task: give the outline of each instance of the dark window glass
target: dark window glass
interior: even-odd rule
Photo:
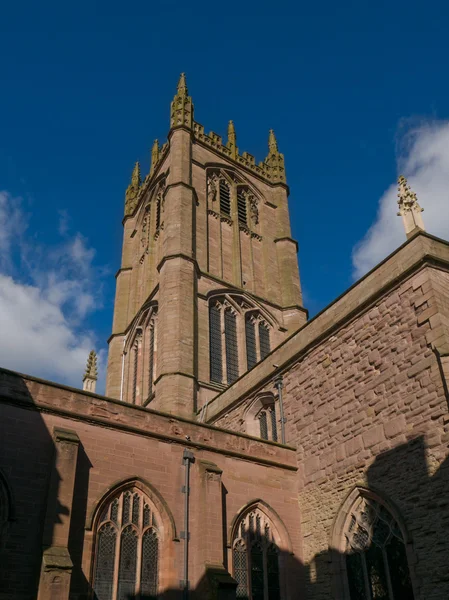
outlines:
[[[270,340],[269,331],[267,327],[266,327],[264,323],[260,322],[259,325],[260,352],[261,361],[270,353]]]
[[[383,556],[382,549],[374,544],[372,544],[365,554],[366,563],[372,598],[374,600],[389,600],[388,587]]]
[[[154,344],[155,326],[154,322],[150,325],[150,329],[149,336],[150,336],[149,343],[149,361],[148,366],[149,370],[148,374],[149,378],[149,382],[148,386],[149,392],[149,397],[153,391],[154,367]]]
[[[209,311],[210,327],[210,375],[211,381],[221,383],[223,378],[222,369],[222,355],[221,332],[221,318],[220,309],[216,306],[211,306]]]
[[[245,322],[246,344],[247,362],[247,366],[248,370],[252,368],[257,362],[256,344],[255,331],[255,325],[250,318],[246,318]]]
[[[118,523],[118,519],[119,503],[118,499],[116,499],[112,502],[111,507],[111,521],[112,521],[116,524]]]
[[[260,437],[263,439],[268,440],[268,430],[267,415],[265,410],[261,411],[261,412],[259,416],[260,428]]]
[[[368,600],[366,596],[365,585],[361,555],[357,553],[347,555],[346,562],[351,600]]]
[[[135,593],[135,587],[137,563],[137,534],[131,525],[122,531],[121,539],[120,558],[118,584],[118,591],[117,600],[129,600],[133,598]]]
[[[151,521],[151,513],[150,508],[147,503],[144,505],[143,518],[143,527],[146,527],[150,525]]]
[[[395,600],[397,599],[406,600],[413,600],[413,593],[406,555],[405,547],[402,541],[393,536],[386,549],[391,581]]]
[[[137,389],[138,365],[138,344],[136,341],[134,345],[133,367],[133,371],[132,394],[132,401],[134,404],[136,403]]]
[[[225,215],[230,216],[231,212],[230,191],[229,185],[225,180],[221,179],[219,184],[220,202],[220,209],[221,213]]]
[[[273,405],[270,411],[271,422],[272,434],[272,440],[277,442],[278,441],[277,428],[277,421],[276,416],[275,405]]]
[[[279,600],[280,598],[279,570],[278,552],[276,547],[272,543],[269,547],[267,551],[267,569],[268,591],[268,596],[269,600]]]
[[[161,199],[159,195],[158,194],[156,201],[156,231],[159,230],[160,226],[161,210]]]
[[[263,556],[262,548],[257,543],[251,547],[251,600],[264,600],[264,579]]]
[[[248,600],[248,587],[247,564],[247,554],[245,544],[241,541],[236,543],[233,551],[234,577],[238,584],[236,592],[236,597],[241,599]]]
[[[238,377],[238,354],[237,337],[236,316],[229,310],[225,310],[225,337],[226,357],[227,383],[229,384],[233,383]]]
[[[122,520],[122,524],[125,525],[129,523],[130,521],[130,517],[131,497],[131,493],[129,492],[125,492],[123,499]]]
[[[97,600],[112,600],[114,567],[115,562],[116,540],[117,534],[115,528],[110,524],[104,524],[98,532],[97,549],[94,590]]]
[[[156,532],[150,528],[144,533],[142,543],[142,558],[141,581],[141,593],[145,600],[148,598],[156,598],[158,581],[158,567],[159,555],[158,540]]]

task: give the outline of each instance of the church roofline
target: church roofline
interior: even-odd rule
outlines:
[[[131,404],[36,377],[0,368],[0,403],[9,404],[45,413],[54,414],[70,420],[81,421],[104,427],[122,430],[134,434],[211,452],[215,452],[248,461],[293,471],[297,470],[295,448],[242,433],[228,430],[174,415]],[[173,434],[173,421],[178,424],[177,434]],[[205,429],[210,432],[210,439],[205,443]],[[271,447],[268,460],[266,444]],[[61,394],[61,390],[69,393]]]
[[[267,385],[270,381],[283,372],[318,344],[344,326],[351,320],[372,306],[376,301],[426,265],[441,266],[449,271],[449,242],[419,230],[410,238],[299,329],[272,351],[265,359],[243,375],[230,386],[207,404],[206,420],[210,423],[217,419],[245,398]]]

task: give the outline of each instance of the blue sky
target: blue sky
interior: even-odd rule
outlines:
[[[425,208],[424,218],[428,231],[449,238],[447,183],[449,174],[449,80],[447,76],[449,9],[446,2],[293,2],[221,3],[172,1],[120,3],[112,1],[83,3],[4,3],[1,10],[0,45],[2,88],[0,99],[0,322],[3,331],[0,365],[76,385],[91,345],[101,352],[103,364],[112,319],[114,276],[120,261],[124,193],[134,162],[139,159],[146,174],[153,139],[165,140],[169,123],[169,107],[180,71],[185,71],[197,121],[224,136],[229,118],[234,120],[240,150],[252,153],[258,161],[266,156],[268,130],[273,127],[286,162],[293,234],[299,242],[299,257],[306,304],[314,315],[404,239],[396,213],[394,184],[400,169],[405,171]]]

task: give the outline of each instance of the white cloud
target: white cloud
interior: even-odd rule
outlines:
[[[405,174],[412,189],[416,192],[420,205],[424,208],[423,217],[426,231],[436,236],[449,239],[449,121],[434,121],[424,123],[409,129],[400,139],[398,158],[398,166],[399,174]],[[406,240],[401,218],[397,216],[397,184],[392,184],[380,198],[377,218],[359,244],[354,248],[353,255],[354,277],[359,278]]]
[[[78,387],[82,387],[82,377],[89,351],[97,345],[94,332],[85,329],[84,320],[89,313],[101,305],[98,271],[93,265],[95,250],[88,247],[86,240],[78,233],[72,239],[67,236],[67,227],[63,232],[65,239],[55,247],[47,248],[25,238],[28,218],[22,209],[20,199],[15,199],[5,192],[0,192],[0,366]],[[99,353],[100,370],[104,375],[105,351]],[[20,272],[16,266],[18,259],[21,265]]]

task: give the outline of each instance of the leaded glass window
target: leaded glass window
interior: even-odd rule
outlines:
[[[155,339],[155,322],[154,317],[149,325],[148,356],[148,396],[151,396],[153,392],[154,370],[154,361]]]
[[[137,394],[138,367],[139,347],[137,339],[133,348],[133,368],[132,391],[132,401],[135,405],[136,402]]]
[[[160,555],[160,540],[153,509],[148,499],[139,489],[132,488],[120,493],[107,504],[102,511],[97,528],[95,547],[95,562],[93,588],[96,600],[129,600],[137,595],[156,598],[158,593],[158,575]]]
[[[210,306],[209,314],[210,332],[210,375],[211,381],[221,383],[223,378],[222,373],[222,352],[221,329],[221,309],[216,305]]]
[[[226,365],[227,383],[230,384],[234,382],[239,376],[238,367],[238,353],[237,334],[236,315],[232,310],[228,309],[225,312],[225,337],[226,359]]]
[[[257,362],[256,340],[255,333],[255,324],[251,316],[245,319],[246,346],[247,360],[247,366],[248,370],[252,368]]]
[[[260,351],[260,357],[262,361],[270,352],[270,341],[269,330],[264,322],[260,321],[259,324],[259,329]]]
[[[346,569],[351,600],[413,600],[413,593],[404,540],[401,532],[394,518],[383,505],[370,498],[360,496],[351,511],[348,527],[345,533],[346,543]]]
[[[273,538],[271,523],[262,511],[255,509],[246,514],[241,521],[237,524],[236,531],[238,535],[233,544],[233,574],[238,584],[236,597],[248,600],[280,600],[280,592],[279,553]]]
[[[277,428],[277,421],[276,417],[275,404],[273,403],[268,405],[267,405],[258,413],[257,417],[259,421],[260,427],[260,437],[267,440],[278,441]]]
[[[260,431],[260,437],[263,439],[268,440],[268,429],[267,414],[265,410],[263,410],[259,413]]]

